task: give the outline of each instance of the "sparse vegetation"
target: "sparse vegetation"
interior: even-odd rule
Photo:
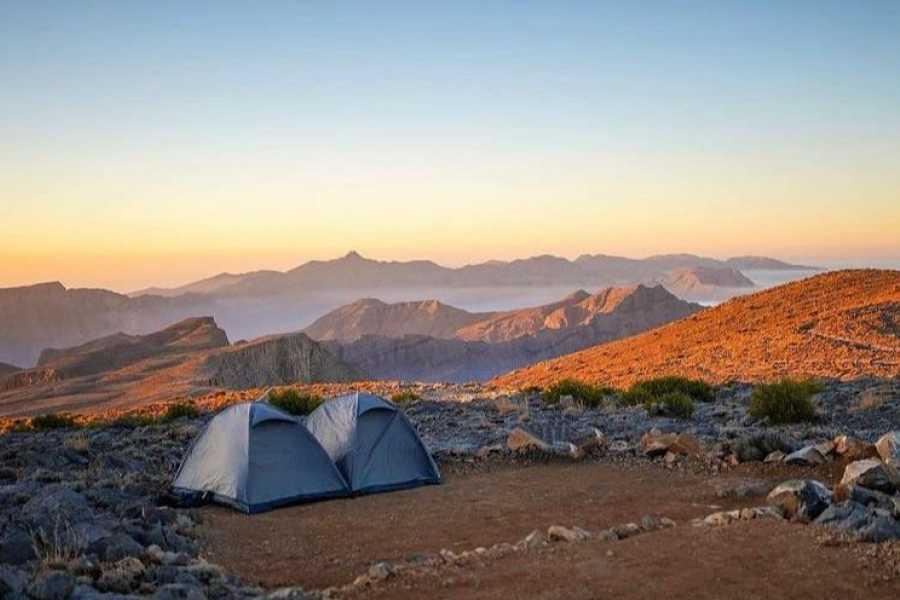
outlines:
[[[164,423],[168,423],[181,418],[194,418],[200,415],[199,411],[194,404],[187,402],[180,402],[169,405],[166,410],[160,418],[160,421]]]
[[[677,376],[665,376],[635,383],[625,392],[621,395],[620,400],[622,404],[628,406],[645,405],[649,402],[659,402],[667,395],[677,393],[687,395],[693,402],[709,402],[715,400],[715,389],[705,381]]]
[[[785,424],[815,420],[815,406],[812,398],[823,390],[822,385],[812,380],[796,380],[787,378],[775,383],[763,384],[756,385],[751,396],[749,414],[755,418],[766,419],[773,424]]]
[[[52,532],[46,532],[42,529],[36,532],[31,532],[32,547],[42,568],[48,568],[53,566],[64,565],[79,557],[84,551],[85,543],[73,530],[69,523],[63,521],[58,514]]]
[[[647,394],[644,401],[644,407],[649,415],[663,415],[683,419],[688,419],[693,415],[694,409],[694,400],[687,394],[680,391],[666,392],[657,398]]]
[[[405,405],[420,400],[420,396],[414,392],[410,390],[399,392],[391,396],[391,402],[397,405]]]
[[[90,439],[85,431],[80,431],[71,435],[64,440],[64,447],[74,452],[81,454],[87,454],[90,449]]]
[[[50,413],[33,417],[30,421],[29,425],[32,430],[45,430],[71,428],[76,428],[78,425],[74,417],[71,415],[63,413]]]
[[[559,404],[562,397],[570,396],[585,406],[593,408],[600,406],[605,398],[615,395],[616,390],[606,386],[599,386],[573,379],[564,379],[552,385],[543,392],[542,400],[544,405],[550,406]]]
[[[271,391],[268,396],[268,402],[274,406],[292,415],[308,415],[321,405],[324,401],[322,397],[315,394],[304,393],[292,388]]]
[[[544,392],[544,388],[540,386],[536,385],[530,385],[519,390],[519,393],[525,395],[530,395],[541,394]]]

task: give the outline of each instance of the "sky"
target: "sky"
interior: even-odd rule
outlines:
[[[720,257],[751,253],[828,264],[900,264],[900,2],[886,1],[472,2],[56,2],[0,0],[0,288],[49,280],[128,291],[151,285],[175,285],[224,271],[289,268],[308,260],[338,257],[351,249],[379,259],[429,258],[448,265],[538,255],[695,253]]]

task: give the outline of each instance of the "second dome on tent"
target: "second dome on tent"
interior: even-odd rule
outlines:
[[[393,404],[371,394],[355,393],[327,401],[308,416],[306,426],[328,454],[343,476],[353,493],[367,493],[393,490],[440,482],[440,474],[436,465],[413,427],[404,414]]]

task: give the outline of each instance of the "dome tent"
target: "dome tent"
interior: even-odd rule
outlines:
[[[355,393],[327,401],[309,415],[305,425],[335,463],[354,493],[367,493],[387,491],[440,482],[440,474],[436,465],[413,427],[404,414],[393,404],[377,396],[361,393]]]
[[[296,502],[349,495],[349,487],[325,451],[299,420],[264,402],[253,402],[231,406],[215,416],[195,440],[181,463],[173,484],[174,491],[201,493],[218,502],[248,513],[256,513]]]

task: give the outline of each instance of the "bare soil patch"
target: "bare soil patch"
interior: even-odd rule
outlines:
[[[392,493],[297,506],[255,516],[245,516],[220,507],[205,507],[203,533],[209,558],[250,581],[269,587],[302,585],[309,590],[350,583],[374,561],[398,559],[445,548],[458,552],[501,542],[515,542],[534,529],[546,530],[551,524],[575,525],[594,530],[638,520],[646,513],[676,519],[679,527],[617,542],[555,546],[547,550],[496,560],[489,568],[468,570],[448,583],[438,578],[391,583],[381,591],[387,597],[596,597],[601,596],[638,598],[673,590],[695,597],[770,597],[776,592],[797,591],[791,597],[833,597],[838,590],[852,598],[854,589],[872,591],[853,556],[842,548],[820,548],[814,541],[815,529],[785,524],[753,523],[714,530],[691,528],[689,521],[718,510],[763,504],[763,498],[719,498],[715,492],[727,479],[754,476],[775,480],[813,475],[809,470],[760,469],[758,474],[745,467],[722,477],[667,470],[651,464],[557,463],[532,465],[512,465],[478,473],[449,473],[443,485]]]

